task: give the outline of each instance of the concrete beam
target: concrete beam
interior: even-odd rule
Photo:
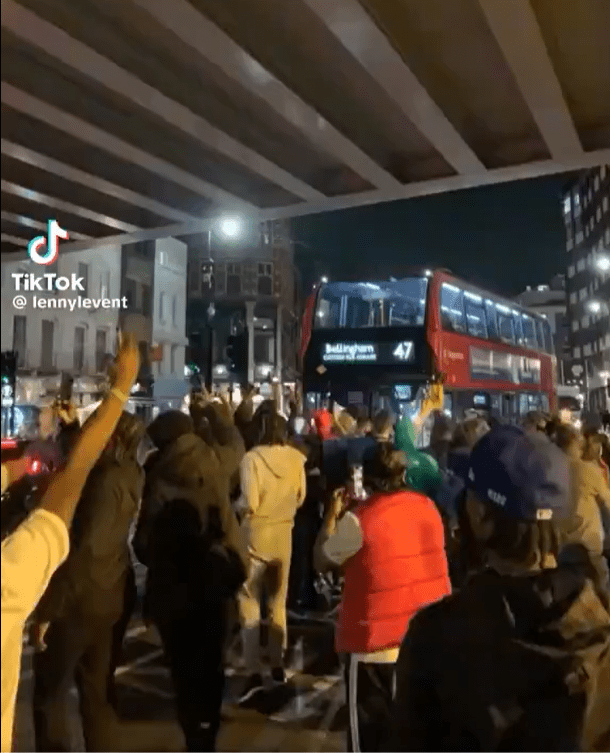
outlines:
[[[582,146],[546,47],[536,16],[529,0],[478,0],[490,28],[513,74],[519,89],[546,144],[553,159],[560,160],[584,154]]]
[[[2,233],[0,235],[0,242],[6,243],[10,243],[10,244],[24,247],[28,247],[28,241],[20,237],[8,234]],[[15,253],[15,255],[11,254],[9,258],[5,258],[4,261],[9,262],[20,260],[23,258],[27,258],[27,254],[24,256],[20,254]]]
[[[0,182],[1,191],[29,201],[44,205],[51,210],[59,210],[86,220],[92,221],[101,225],[105,225],[116,230],[121,230],[128,233],[136,231],[140,228],[136,226],[73,204],[69,202],[52,197],[2,179]]]
[[[159,216],[178,221],[191,221],[199,219],[185,212],[173,208],[123,187],[117,185],[91,174],[34,151],[25,147],[2,138],[0,143],[2,154],[72,182],[80,184],[134,206],[151,212]]]
[[[19,215],[5,211],[1,211],[1,219],[14,224],[29,228],[36,231],[47,232],[48,226],[46,222],[42,222],[23,215]],[[70,231],[70,237],[75,240],[90,240],[92,236]]]
[[[426,90],[411,71],[385,35],[359,3],[355,0],[303,0],[323,22],[340,42],[399,107],[406,117],[455,170],[459,174],[485,172],[485,166],[432,99]]]
[[[297,129],[314,145],[348,167],[358,175],[379,189],[391,190],[399,188],[402,184],[361,150],[311,107],[240,47],[227,35],[199,12],[186,0],[132,0],[161,24],[248,91],[261,99],[284,119]]]
[[[40,48],[46,53],[116,93],[125,97],[201,143],[296,196],[303,199],[312,200],[322,198],[323,194],[226,134],[181,104],[171,99],[81,42],[12,0],[2,0],[2,26],[27,43]]]
[[[106,132],[90,123],[67,113],[3,81],[0,85],[1,101],[13,109],[45,123],[85,143],[108,152],[120,159],[138,166],[169,181],[173,182],[207,199],[236,211],[257,211],[255,206],[223,190],[172,164],[154,156]]]
[[[248,216],[254,222],[259,222],[310,215],[408,199],[422,196],[431,195],[558,174],[610,164],[610,148],[584,153],[581,157],[561,162],[549,160],[489,170],[482,174],[470,175],[460,175],[408,184],[394,192],[377,190],[329,198],[322,202],[299,204],[287,207],[259,210]],[[85,250],[89,248],[207,232],[215,227],[224,215],[219,215],[192,223],[178,224],[160,228],[141,230],[135,233],[118,235],[94,240],[89,243],[77,241],[62,245],[62,252]]]

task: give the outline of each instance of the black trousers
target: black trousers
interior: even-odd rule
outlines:
[[[220,724],[222,704],[225,684],[224,665],[224,655],[226,636],[226,604],[222,602],[203,605],[169,621],[157,621],[157,626],[169,664],[174,688],[178,720],[184,733],[188,751],[214,751]]]
[[[348,738],[348,751],[355,753],[359,751],[374,753],[390,750],[388,746],[390,731],[392,707],[395,690],[395,665],[388,663],[378,664],[361,662],[353,655],[347,655],[345,669],[345,683],[349,715]]]
[[[113,650],[115,621],[89,614],[80,616],[74,615],[51,624],[45,639],[48,649],[34,655],[34,686],[33,705],[36,746],[37,751],[69,751],[73,749],[72,729],[70,721],[70,689],[76,680],[86,751],[108,751],[114,749],[118,719],[108,696],[108,689],[113,681]]]
[[[317,593],[315,589],[314,549],[316,540],[321,524],[317,509],[311,502],[307,503],[297,511],[292,534],[292,551],[289,582],[288,604],[291,609],[315,609],[318,601]]]

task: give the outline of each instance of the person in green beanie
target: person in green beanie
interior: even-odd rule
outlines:
[[[415,443],[416,435],[414,425],[408,417],[403,417],[398,422],[395,429],[395,448],[405,453],[408,464],[405,476],[405,480],[412,489],[433,498],[442,483],[442,475],[437,461],[426,453],[418,449]]]

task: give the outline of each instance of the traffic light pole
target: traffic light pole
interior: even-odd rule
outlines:
[[[211,316],[208,320],[206,331],[207,333],[207,351],[208,357],[206,362],[205,385],[207,390],[211,391],[213,387],[213,371],[215,335],[212,318],[211,320]]]

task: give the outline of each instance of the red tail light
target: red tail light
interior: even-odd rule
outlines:
[[[41,461],[37,459],[32,459],[29,470],[29,475],[37,475],[43,472],[44,467]]]
[[[13,438],[3,438],[0,445],[2,450],[16,449],[18,446],[18,441]]]

